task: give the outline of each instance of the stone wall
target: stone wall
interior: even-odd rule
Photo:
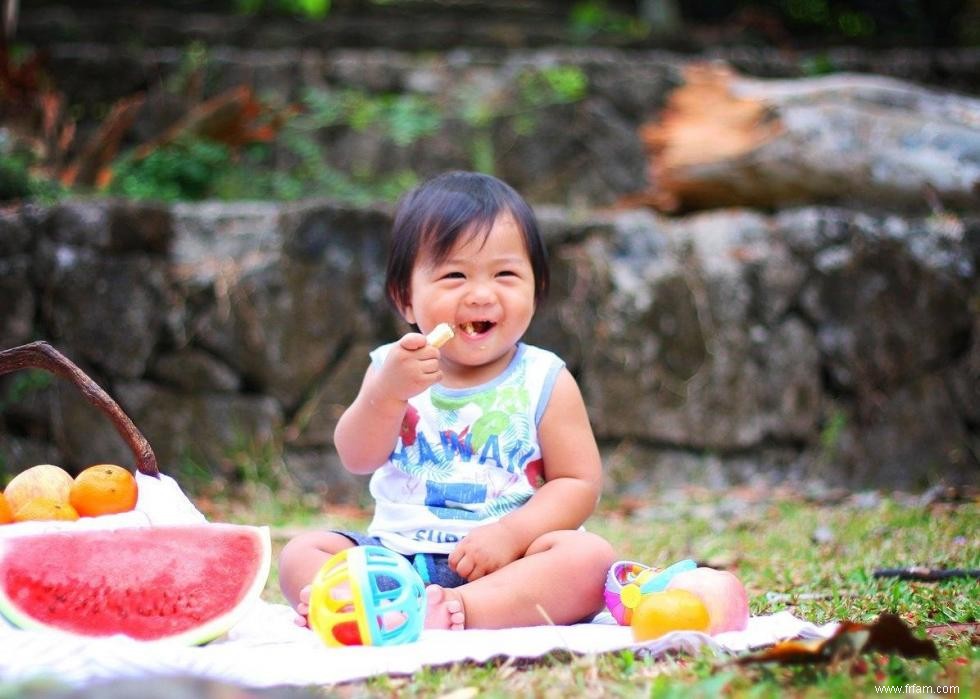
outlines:
[[[554,288],[527,339],[562,353],[583,388],[613,489],[694,482],[716,487],[751,480],[817,479],[829,485],[917,488],[940,482],[976,482],[980,470],[980,288],[976,271],[980,249],[980,221],[949,216],[903,218],[838,208],[801,208],[769,214],[731,209],[669,219],[641,209],[603,214],[537,206],[552,257]],[[331,446],[334,421],[357,390],[370,348],[406,330],[383,299],[384,248],[392,211],[386,206],[351,207],[326,202],[151,205],[106,199],[6,210],[0,218],[0,349],[45,338],[90,373],[121,404],[153,445],[164,471],[179,474],[194,466],[233,477],[242,453],[273,455],[307,488],[340,501],[363,494],[365,480],[345,475]],[[42,461],[76,468],[96,461],[133,462],[122,441],[71,385],[21,372],[0,378],[0,460],[8,473]]]

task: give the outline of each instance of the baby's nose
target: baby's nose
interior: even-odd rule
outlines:
[[[474,283],[468,291],[466,299],[467,303],[474,305],[485,305],[493,302],[494,296],[493,292],[489,285],[480,283]]]

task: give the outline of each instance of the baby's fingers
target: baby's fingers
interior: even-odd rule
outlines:
[[[404,335],[399,341],[399,345],[404,349],[410,351],[414,351],[427,346],[427,341],[426,336],[420,333],[411,332]]]
[[[464,555],[464,556],[460,558],[455,567],[455,572],[462,578],[469,580],[471,575],[474,571],[475,566],[472,558],[468,557]]]
[[[432,375],[440,373],[441,369],[438,357],[435,357],[430,359],[424,359],[419,361],[420,368],[423,374],[430,378],[434,378]]]

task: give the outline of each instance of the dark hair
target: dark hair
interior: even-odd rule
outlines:
[[[436,264],[445,260],[462,236],[471,238],[488,236],[495,220],[503,212],[509,212],[522,232],[534,275],[536,305],[545,299],[549,282],[547,253],[533,212],[528,204],[512,187],[495,177],[474,172],[452,171],[437,176],[423,183],[405,195],[399,203],[393,226],[391,244],[386,272],[386,295],[398,311],[410,305],[410,288],[412,272],[421,249],[429,249]]]

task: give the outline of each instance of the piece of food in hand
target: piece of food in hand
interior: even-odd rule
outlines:
[[[428,344],[438,348],[442,347],[448,341],[453,338],[455,334],[451,325],[447,323],[439,323],[426,337]]]

